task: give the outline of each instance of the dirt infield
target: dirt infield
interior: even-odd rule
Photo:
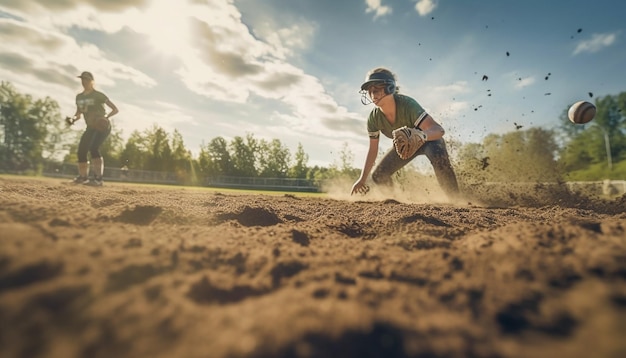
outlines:
[[[482,203],[403,203],[397,200],[345,200],[285,195],[243,195],[176,188],[159,188],[114,184],[99,188],[67,186],[58,181],[0,177],[0,357],[626,357],[626,198],[609,201],[589,200],[548,190],[542,201],[531,195],[481,193]]]

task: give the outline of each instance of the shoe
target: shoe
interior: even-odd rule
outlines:
[[[102,178],[93,178],[82,184],[89,186],[99,187],[103,186],[103,183]]]
[[[77,184],[75,185],[81,184],[85,184],[90,181],[89,180],[87,177],[77,176],[69,183],[73,184]]]

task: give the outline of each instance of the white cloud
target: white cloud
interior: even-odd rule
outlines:
[[[193,38],[200,39],[193,44],[193,55],[185,57],[179,73],[182,81],[193,91],[213,100],[248,104],[259,99],[275,101],[276,106],[282,106],[282,112],[276,112],[271,116],[294,132],[309,135],[313,133],[333,137],[338,126],[353,133],[362,130],[361,125],[355,125],[355,121],[362,120],[360,116],[339,105],[327,92],[319,79],[306,73],[301,69],[288,61],[289,55],[293,54],[294,49],[307,48],[316,29],[314,24],[301,24],[279,30],[276,37],[268,37],[268,43],[252,35],[252,31],[241,21],[241,15],[234,10],[226,20],[224,15],[218,25],[208,17],[216,15],[214,9],[204,8],[194,10],[195,16],[193,27],[195,32]],[[259,33],[267,33],[265,29],[260,29]],[[305,37],[297,35],[304,32]]]
[[[420,0],[416,3],[415,8],[416,10],[420,16],[424,16],[429,14],[434,11],[434,10],[437,6],[437,1],[435,0]]]
[[[392,13],[392,9],[390,6],[382,5],[382,0],[365,0],[367,6],[366,13],[374,13],[374,17],[375,19],[386,15],[390,15]]]
[[[573,53],[575,55],[586,52],[590,53],[594,53],[599,51],[614,44],[617,38],[617,33],[606,33],[604,34],[593,34],[591,39],[585,40],[580,42],[577,46]]]
[[[536,81],[535,77],[534,77],[530,76],[532,77],[519,78],[515,79],[515,82],[514,87],[518,89],[524,88],[530,86],[536,82]]]
[[[447,136],[449,137],[453,134],[451,130],[459,125],[459,120],[471,107],[467,101],[457,101],[445,100],[443,101],[434,103],[428,110],[435,120],[443,126],[447,131]]]
[[[266,21],[261,24],[261,27],[254,29],[255,35],[265,41],[268,45],[272,47],[272,55],[282,60],[287,60],[287,58],[297,55],[298,51],[306,50],[310,47],[318,28],[316,24],[312,22],[308,22],[304,20],[300,20],[297,24],[293,24],[286,27],[279,27]]]
[[[18,73],[22,76],[26,74],[46,82],[69,86],[80,86],[76,79],[77,75],[84,70],[92,71],[96,76],[96,82],[101,85],[112,85],[117,80],[128,80],[143,87],[152,87],[156,85],[155,80],[135,69],[122,63],[107,59],[105,53],[91,43],[79,43],[73,38],[60,32],[49,29],[43,29],[31,24],[14,20],[0,18],[0,31],[5,35],[4,41],[0,42],[0,54],[3,66],[8,71]]]
[[[469,86],[467,81],[457,81],[457,82],[447,85],[442,86],[438,86],[434,88],[435,91],[440,93],[449,94],[466,93],[470,91]]]

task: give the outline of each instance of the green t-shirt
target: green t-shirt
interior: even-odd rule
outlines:
[[[394,97],[396,105],[396,115],[395,122],[393,125],[389,123],[382,111],[377,107],[371,111],[367,123],[367,129],[370,138],[379,138],[381,132],[389,138],[392,138],[392,131],[403,126],[414,127],[426,116],[426,112],[419,103],[412,98],[401,94],[395,93]]]
[[[104,105],[108,98],[106,95],[98,91],[94,90],[86,94],[84,93],[79,93],[76,97],[76,104],[79,111],[83,113],[86,122],[89,124],[97,118],[105,116],[106,113]]]

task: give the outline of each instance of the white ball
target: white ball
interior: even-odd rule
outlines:
[[[576,124],[584,124],[590,122],[595,117],[596,113],[596,109],[595,105],[589,102],[585,101],[580,101],[575,103],[569,108],[568,113],[568,117],[570,121]]]

